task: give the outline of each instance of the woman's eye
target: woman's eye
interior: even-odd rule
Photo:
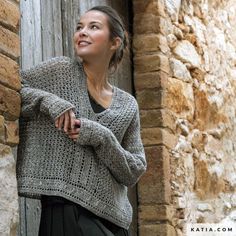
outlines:
[[[98,29],[98,26],[94,25],[93,26],[92,24],[91,29]]]
[[[82,25],[81,27],[80,25],[76,27],[76,30],[79,31],[82,29]]]

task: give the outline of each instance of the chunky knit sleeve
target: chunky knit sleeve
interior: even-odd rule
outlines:
[[[80,133],[78,139],[78,143],[82,145],[92,145],[94,148],[98,156],[104,163],[111,172],[117,181],[122,184],[127,186],[134,185],[145,171],[146,169],[146,163],[145,154],[143,146],[140,135],[140,122],[139,113],[137,109],[128,128],[125,133],[123,140],[120,144],[111,130],[96,122],[89,120],[85,118],[81,118],[81,126]]]
[[[74,105],[67,101],[53,94],[40,89],[35,88],[31,87],[25,78],[27,73],[22,71],[21,73],[22,87],[20,91],[21,99],[21,116],[24,117],[31,117],[41,112],[47,115],[48,115],[54,120],[66,111],[72,108],[74,109],[75,107]]]

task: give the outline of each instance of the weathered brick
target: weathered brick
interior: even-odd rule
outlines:
[[[146,89],[161,88],[166,87],[167,77],[168,77],[167,73],[166,73],[162,71],[155,71],[157,72],[139,73],[134,72],[134,79],[135,89],[136,91]]]
[[[0,22],[7,26],[11,28],[15,31],[18,31],[19,26],[20,12],[18,6],[15,4],[14,4],[7,0],[0,0]]]
[[[143,128],[160,127],[168,128],[172,130],[173,131],[175,131],[176,126],[175,123],[175,118],[173,113],[172,115],[172,112],[165,109],[152,109],[150,110],[141,110],[140,113],[141,124]]]
[[[158,71],[160,70],[165,72],[168,73],[170,72],[170,69],[168,57],[163,55],[158,54],[154,54],[152,55],[148,55],[138,56],[134,58],[134,64],[135,72],[142,73],[149,72]]]
[[[155,146],[151,147],[146,147],[145,150],[147,161],[147,172],[143,175],[138,184],[138,196],[140,205],[145,204],[170,204],[170,198],[171,194],[170,189],[170,165],[169,154],[167,150],[164,146]]]
[[[138,35],[134,36],[133,41],[133,47],[135,55],[138,54],[143,54],[149,52],[156,52],[160,51],[163,53],[168,53],[170,49],[169,49],[167,41],[165,37],[160,34],[145,34],[141,35]]]
[[[159,1],[153,0],[147,0],[145,1],[141,0],[137,0],[133,1],[133,8],[135,13],[141,13],[145,12],[146,13],[150,13],[152,14],[165,16],[165,13],[163,0],[157,0]]]
[[[163,128],[155,127],[151,127],[153,128],[144,128],[142,129],[141,134],[144,145],[158,145],[163,144],[167,147],[170,148],[174,148],[177,142],[177,138],[172,134],[170,132]]]
[[[140,109],[150,109],[161,108],[162,102],[162,92],[161,90],[153,89],[148,89],[141,91],[137,91],[136,93],[136,97],[140,107]]]
[[[166,79],[161,79],[161,89],[156,88],[150,89],[140,89],[136,91],[136,97],[141,109],[153,109],[166,108],[178,114],[180,113],[182,116],[190,120],[192,120],[194,113],[194,98],[192,85],[190,83],[186,83],[177,79],[171,78],[166,77]],[[139,77],[138,80],[142,80]],[[140,85],[143,86],[145,85]]]
[[[15,121],[7,121],[5,122],[6,132],[6,144],[12,146],[16,146],[19,142],[19,134],[18,123]]]
[[[172,222],[173,217],[175,213],[173,206],[169,205],[140,205],[139,208],[139,223],[142,224],[149,223],[153,223],[159,221],[167,221]]]
[[[5,28],[1,26],[0,27],[0,52],[4,53],[4,54],[13,58],[14,59],[18,59],[18,58],[20,54],[20,43],[19,36],[16,34]]]
[[[5,121],[4,117],[0,115],[0,141],[1,143],[5,143],[5,124],[4,126]]]
[[[11,120],[15,120],[18,118],[19,118],[20,113],[21,101],[19,93],[0,84],[0,114],[3,114],[6,119]]]
[[[141,13],[139,14],[135,14],[134,19],[134,24],[133,22],[134,27],[133,27],[135,35],[136,34],[153,33],[159,33],[158,18],[155,14],[145,13]]]
[[[21,86],[20,80],[19,77],[19,65],[13,60],[8,57],[7,57],[2,54],[0,54],[0,83],[1,83],[15,90],[19,90]]]
[[[142,236],[176,236],[176,232],[173,226],[172,226],[168,224],[155,224],[151,225],[141,225],[139,229],[139,235]]]

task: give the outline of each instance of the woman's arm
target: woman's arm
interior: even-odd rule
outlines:
[[[22,87],[20,91],[21,97],[21,116],[24,117],[29,117],[29,118],[40,113],[41,112],[45,114],[50,116],[53,120],[55,120],[68,110],[76,108],[75,107],[75,106],[69,102],[53,94],[40,89],[35,88],[31,87],[27,81],[21,73],[22,85]]]
[[[137,109],[129,126],[125,133],[124,137],[121,144],[120,144],[111,130],[107,128],[96,122],[83,118],[80,119],[80,129],[78,138],[77,142],[82,145],[92,145],[99,157],[111,172],[117,181],[122,184],[127,186],[134,185],[145,171],[146,169],[146,163],[145,154],[143,146],[140,135],[140,121],[138,109]]]

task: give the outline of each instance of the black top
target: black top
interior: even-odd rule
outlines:
[[[88,91],[90,102],[93,109],[95,113],[99,113],[105,110],[107,109],[105,108],[101,105],[98,103],[97,102],[90,94],[89,91]],[[113,87],[112,90],[113,92]]]

